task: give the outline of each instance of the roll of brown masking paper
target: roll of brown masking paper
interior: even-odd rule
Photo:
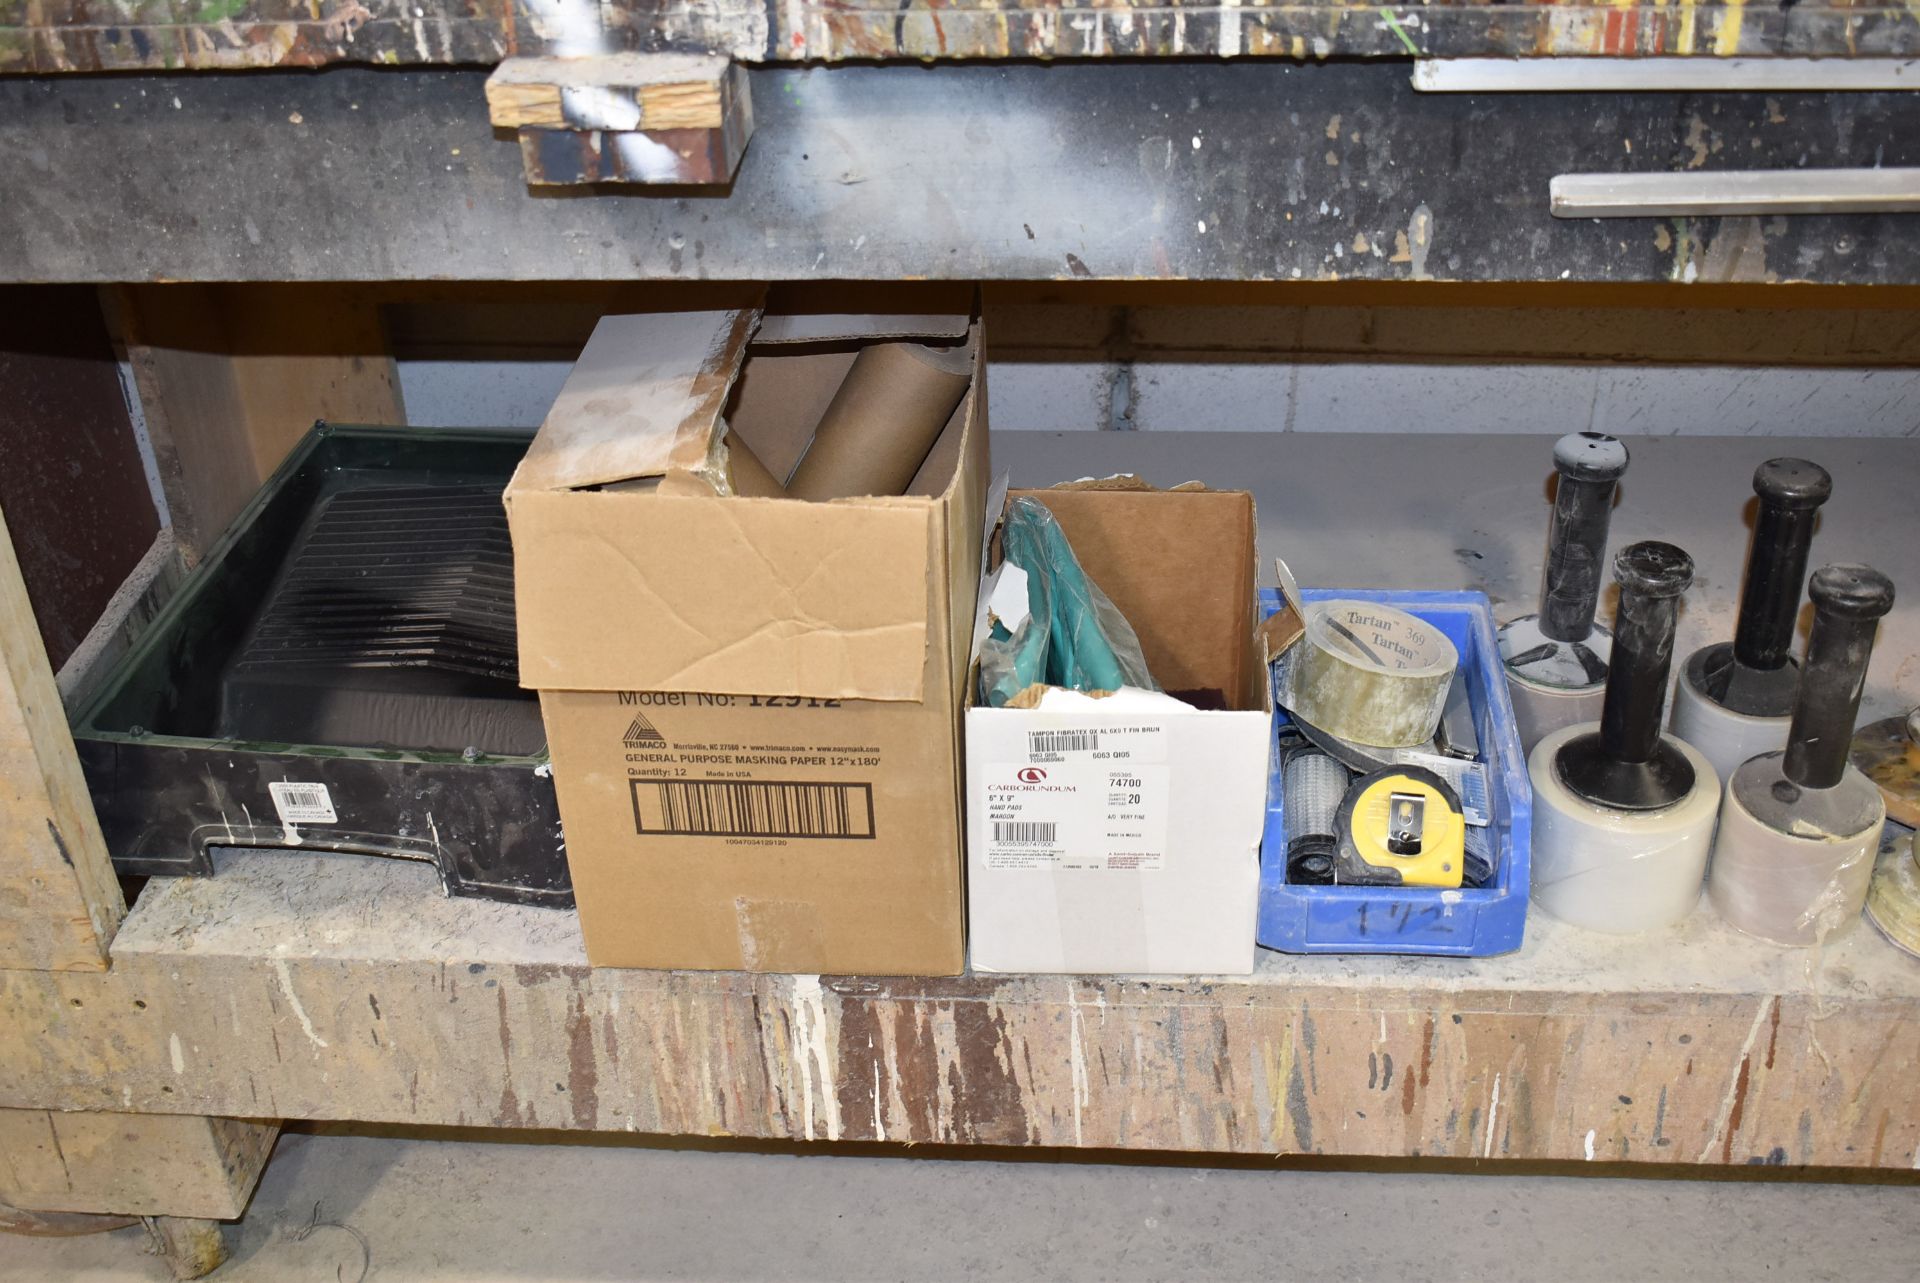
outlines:
[[[749,497],[786,497],[787,491],[759,457],[737,433],[730,431],[726,437],[730,481],[734,495]]]
[[[966,392],[971,376],[971,349],[965,345],[944,349],[897,341],[870,345],[861,351],[817,427],[812,442],[785,486],[790,497],[812,500],[868,495],[903,494]]]

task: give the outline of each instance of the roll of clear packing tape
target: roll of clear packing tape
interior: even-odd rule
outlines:
[[[1455,645],[1439,628],[1405,611],[1376,602],[1333,600],[1309,605],[1301,639],[1286,653],[1280,701],[1285,708],[1329,735],[1368,747],[1409,748],[1431,741],[1441,719],[1459,658]]]
[[[1669,726],[1673,736],[1701,751],[1712,764],[1723,784],[1745,762],[1758,754],[1781,750],[1786,746],[1791,720],[1789,716],[1759,717],[1734,712],[1701,692],[1684,670],[1677,681]]]
[[[1913,833],[1903,833],[1887,840],[1878,858],[1865,907],[1866,917],[1891,943],[1910,955],[1920,959],[1920,864],[1916,864]]]
[[[1713,906],[1728,923],[1748,934],[1783,945],[1802,947],[1817,945],[1852,924],[1864,908],[1877,856],[1885,811],[1860,831],[1827,835],[1808,825],[1805,832],[1784,832],[1757,819],[1730,786],[1722,806],[1708,886]]]
[[[1580,734],[1597,731],[1595,723],[1560,728],[1536,745],[1528,760],[1534,795],[1532,847],[1532,900],[1552,916],[1589,930],[1628,935],[1670,925],[1683,919],[1696,906],[1712,843],[1720,783],[1710,762],[1695,747],[1675,741],[1696,772],[1694,788],[1677,803],[1657,811],[1630,811],[1598,806],[1572,793],[1557,777],[1553,763],[1562,746]]]

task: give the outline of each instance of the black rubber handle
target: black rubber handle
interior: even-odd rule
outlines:
[[[1747,568],[1733,644],[1735,661],[1755,671],[1776,671],[1785,665],[1789,658],[1818,508],[1832,496],[1832,477],[1816,464],[1797,458],[1776,458],[1761,464],[1752,481],[1761,502]]]
[[[1787,778],[1804,788],[1833,788],[1844,776],[1878,620],[1892,608],[1895,587],[1885,575],[1865,565],[1842,564],[1823,567],[1813,575],[1807,591],[1816,608],[1806,661],[1803,667],[1782,769]]]
[[[1554,446],[1554,465],[1560,477],[1550,526],[1547,564],[1539,620],[1542,635],[1560,642],[1579,642],[1591,635],[1602,582],[1602,567],[1616,485],[1628,466],[1626,445],[1603,433],[1581,432],[1564,435]]]
[[[1650,541],[1630,545],[1615,558],[1615,575],[1621,589],[1613,636],[1611,669],[1605,693],[1600,728],[1603,754],[1617,762],[1640,763],[1651,761],[1660,745],[1660,728],[1675,637],[1678,600],[1693,580],[1693,562],[1687,553],[1672,544]]]

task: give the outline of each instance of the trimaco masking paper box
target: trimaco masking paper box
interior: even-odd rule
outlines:
[[[964,967],[958,723],[979,567],[988,450],[978,324],[967,316],[767,315],[747,309],[609,317],[602,321],[506,493],[515,553],[522,683],[539,690],[587,954],[594,965],[876,974],[955,974]],[[784,475],[864,342],[903,338],[972,345],[973,382],[905,495],[821,501],[717,495],[703,477],[730,431]]]

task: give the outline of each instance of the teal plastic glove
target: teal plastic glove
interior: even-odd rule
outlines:
[[[1103,592],[1086,575],[1053,514],[1035,499],[1017,498],[1008,505],[1002,536],[1005,561],[1021,568],[1028,576],[1029,617],[1015,634],[997,622],[981,650],[981,698],[991,707],[1003,707],[1022,691],[1038,683],[1084,691],[1113,691],[1125,685],[1159,690],[1148,671],[1135,631]]]

